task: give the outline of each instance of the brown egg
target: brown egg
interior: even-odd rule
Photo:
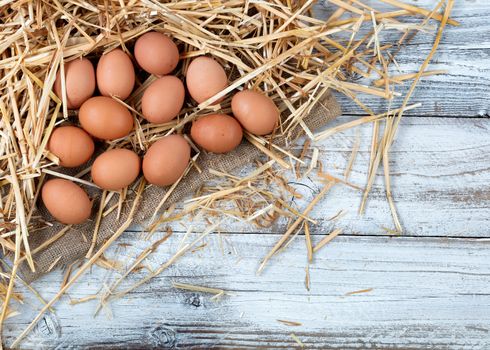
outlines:
[[[141,104],[143,117],[153,123],[162,123],[169,122],[177,116],[182,108],[185,96],[185,89],[181,80],[174,76],[165,76],[153,82],[145,91],[142,97]]]
[[[97,85],[101,94],[105,96],[110,96],[114,95],[123,100],[127,98],[131,93],[133,89],[135,81],[135,73],[133,65],[129,56],[120,49],[115,49],[104,55],[99,59],[96,72],[97,78]]]
[[[76,167],[81,165],[88,161],[94,152],[94,143],[92,139],[83,129],[73,126],[63,126],[54,129],[49,139],[47,147],[49,151],[59,158],[61,167]]]
[[[112,149],[103,153],[96,158],[91,169],[91,174],[93,182],[103,189],[115,191],[120,190],[128,186],[138,177],[140,170],[140,159],[136,153],[127,149]]]
[[[94,68],[91,62],[85,58],[81,58],[65,63],[64,67],[66,96],[67,100],[67,109],[78,109],[81,105],[84,102],[93,95],[96,85]],[[56,95],[61,99],[62,99],[61,75],[59,70],[54,85],[54,90]]]
[[[53,179],[48,181],[43,185],[41,194],[43,202],[50,214],[59,222],[65,224],[78,224],[83,222],[89,218],[91,213],[92,204],[87,194],[83,189],[73,182],[65,179]]]
[[[158,32],[149,32],[138,38],[135,44],[134,53],[136,60],[143,69],[149,73],[157,75],[165,75],[171,73],[176,67],[179,61],[179,52],[175,43],[167,36]]]
[[[149,148],[144,157],[142,167],[144,176],[149,183],[159,186],[166,186],[175,183],[183,174],[190,160],[190,147],[187,141],[181,135],[170,135],[160,139]]]
[[[231,107],[234,115],[245,129],[251,133],[257,135],[263,135],[270,134],[277,125],[280,117],[279,110],[270,98],[258,92],[250,90],[245,90],[235,94],[232,99]]]
[[[215,153],[223,153],[231,151],[239,145],[242,139],[243,135],[242,129],[238,121],[234,118],[228,115],[222,114],[213,114],[201,118],[194,122],[191,128],[191,137],[196,143],[207,151]]]
[[[126,107],[112,98],[103,96],[97,96],[89,99],[82,105],[79,111],[79,120],[81,125],[88,133],[97,138],[105,140],[114,140],[125,136],[129,134],[133,127],[133,117]]]
[[[225,72],[222,66],[215,60],[209,57],[202,56],[193,60],[188,67],[186,75],[186,86],[191,96],[196,102],[201,103],[210,98],[228,86],[228,80]],[[218,103],[225,97],[223,97],[213,102],[214,103]]]

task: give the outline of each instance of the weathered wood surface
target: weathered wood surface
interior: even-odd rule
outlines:
[[[54,345],[65,346],[150,347],[153,341],[167,342],[159,345],[206,348],[212,345],[233,347],[256,346],[290,348],[293,344],[288,333],[293,332],[311,348],[341,347],[346,348],[385,347],[484,348],[490,345],[490,294],[488,290],[490,279],[490,255],[488,219],[490,212],[488,185],[490,164],[488,136],[489,119],[408,118],[403,121],[392,157],[395,200],[407,235],[444,237],[359,237],[354,235],[387,234],[381,227],[391,225],[391,218],[380,183],[375,189],[365,217],[360,220],[356,214],[359,198],[352,190],[338,185],[311,214],[319,223],[312,231],[316,243],[333,228],[342,227],[347,236],[336,239],[319,254],[311,270],[311,293],[304,288],[306,254],[303,236],[299,236],[283,254],[273,259],[262,276],[256,278],[255,271],[260,261],[285,229],[283,223],[276,226],[269,232],[253,233],[249,225],[228,223],[222,226],[224,255],[216,246],[219,239],[215,234],[208,241],[208,247],[185,258],[158,278],[113,305],[114,319],[109,321],[104,314],[93,319],[94,302],[70,307],[66,297],[57,306],[57,315],[47,320],[58,324],[60,336],[48,332],[49,323],[43,322],[35,334],[49,333],[40,339],[33,337],[22,346],[29,348],[42,341],[49,348]],[[356,134],[351,130],[319,144],[324,162],[342,171]],[[215,303],[200,294],[171,290],[170,280],[233,290],[238,293]],[[109,273],[95,267],[93,272],[82,278],[70,293],[70,298],[81,298],[101,288]],[[138,232],[128,232],[124,241],[133,245],[128,248],[117,248],[120,260],[137,255],[147,244]],[[48,299],[58,290],[62,274],[56,272],[35,283],[35,287]],[[29,305],[21,308],[25,313],[8,321],[7,333],[9,341],[35,313]],[[364,141],[352,175],[352,183],[364,184],[367,155]],[[176,249],[176,240],[183,235],[177,231],[175,239],[163,245],[150,260],[153,266],[163,263]],[[304,323],[303,327],[289,327],[279,324],[275,319],[290,319]],[[349,213],[333,224],[327,219],[343,208]],[[349,296],[344,293],[373,287],[372,292]],[[196,231],[205,228],[205,223],[194,222]],[[307,201],[312,195],[309,189],[303,192]],[[364,125],[362,135],[369,132],[370,126]],[[487,237],[487,239],[453,238],[458,237]],[[182,232],[182,223],[173,226]],[[337,123],[347,121],[351,117],[343,117]]]
[[[489,185],[490,173],[490,118],[435,118],[421,117],[403,119],[390,156],[391,179],[393,183],[392,192],[404,230],[404,235],[415,236],[477,237],[490,237],[490,189]],[[358,211],[362,192],[343,185],[336,185],[309,215],[318,222],[317,231],[328,232],[332,229],[342,227],[347,234],[370,235],[387,235],[385,228],[393,228],[392,218],[386,199],[382,169],[380,169],[378,179],[369,198],[365,215],[360,218]],[[363,188],[366,182],[372,125],[366,124],[359,128],[348,130],[317,143],[325,171],[341,179],[359,130],[362,142],[350,178],[350,182]],[[301,211],[319,192],[322,185],[307,178],[298,180],[291,176],[289,184],[305,197],[293,202]],[[233,222],[222,225],[227,232],[250,232],[250,224]],[[263,229],[263,232],[283,233],[286,229],[286,221],[282,220],[269,229]],[[341,220],[334,222],[328,220],[342,209],[345,213]],[[350,121],[353,117],[343,116],[330,125],[337,125]],[[207,224],[195,222],[196,229],[203,230]],[[181,231],[181,224],[177,223],[171,227]],[[253,168],[244,168],[241,173],[244,175]],[[142,228],[132,228],[134,232]]]
[[[202,250],[185,256],[156,279],[111,305],[113,320],[103,314],[93,318],[96,302],[68,306],[69,298],[78,299],[98,291],[103,281],[111,282],[111,274],[98,268],[80,280],[58,306],[56,314],[46,316],[22,347],[73,349],[81,347],[118,348],[139,348],[157,346],[165,348],[243,348],[261,346],[268,348],[292,348],[296,345],[289,334],[293,333],[309,348],[321,349],[334,348],[380,348],[485,349],[490,346],[490,244],[489,240],[457,239],[365,237],[340,237],[318,253],[310,270],[311,290],[307,291],[304,285],[306,258],[304,239],[300,237],[272,262],[261,276],[254,275],[259,261],[279,237],[279,235],[245,234],[210,235],[206,240],[207,246]],[[172,288],[172,281],[225,289],[233,294],[215,302],[207,295]],[[176,233],[150,259],[151,267],[156,268],[175,253],[183,233]],[[111,256],[122,260],[132,258],[150,243],[128,236],[122,242],[132,246],[113,249]],[[61,280],[61,273],[54,273],[33,284],[48,298],[53,296]],[[8,321],[9,341],[14,333],[9,331],[24,326],[32,314],[25,314]],[[300,322],[303,326],[293,327],[279,323],[278,319]],[[351,295],[347,293],[371,288],[368,292]]]
[[[460,0],[455,2],[452,18],[462,23],[459,27],[447,26],[443,35],[440,46],[434,57],[433,62],[429,67],[430,70],[447,70],[448,74],[437,76],[425,77],[421,80],[411,102],[421,102],[423,106],[415,110],[409,111],[406,115],[423,116],[488,116],[490,111],[490,7],[487,0]],[[407,45],[400,52],[396,57],[400,71],[394,65],[391,72],[396,75],[417,72],[432,46],[434,39],[434,31],[426,34],[420,33]],[[339,94],[339,99],[346,114],[366,114],[356,104],[349,99]],[[379,98],[362,96],[361,100],[376,111],[384,112],[389,104],[379,102]],[[318,17],[327,17],[335,7],[324,0],[324,4],[316,6],[316,13]],[[405,1],[404,2],[428,9],[432,9],[438,1],[431,0]],[[395,9],[387,5],[383,4],[376,0],[368,0],[362,2],[377,9]],[[411,81],[407,81],[395,90],[404,94],[409,88]],[[381,36],[393,35],[398,38],[401,34],[394,30],[385,30]],[[397,98],[394,105],[400,104]]]
[[[422,102],[423,106],[408,113],[401,126],[390,159],[394,197],[404,230],[403,237],[388,237],[385,228],[393,228],[390,210],[386,203],[382,178],[374,187],[364,217],[357,216],[361,193],[338,184],[310,215],[319,223],[311,229],[315,243],[333,228],[344,228],[344,233],[318,253],[311,268],[311,291],[304,287],[306,257],[304,237],[300,236],[283,252],[272,260],[261,276],[254,275],[261,260],[285,230],[284,221],[260,233],[244,223],[223,222],[220,235],[209,235],[206,248],[187,255],[160,276],[122,299],[111,303],[112,320],[104,313],[93,318],[96,301],[70,306],[68,298],[80,298],[96,292],[119,275],[95,266],[56,306],[56,315],[48,314],[23,344],[22,348],[238,348],[292,348],[297,345],[289,334],[294,333],[309,348],[335,348],[350,349],[381,348],[490,349],[490,191],[489,120],[490,80],[490,7],[487,0],[456,0],[453,18],[462,22],[461,27],[448,27],[430,69],[448,69],[448,75],[423,78],[411,102]],[[356,135],[354,129],[318,143],[323,164],[334,176],[342,173]],[[404,74],[416,71],[432,45],[433,34],[417,36],[397,58]],[[19,308],[22,314],[7,321],[5,333],[8,345],[36,314],[39,302],[23,289],[26,296],[25,304]],[[120,241],[132,246],[114,246],[108,255],[129,264],[132,258],[151,243],[143,240],[136,227]],[[364,186],[371,125],[360,127],[361,148],[350,179],[353,183]],[[213,302],[209,295],[173,289],[171,281],[222,288],[235,293]],[[183,229],[182,224],[172,225],[176,232],[148,261],[153,268],[163,263],[175,252]],[[56,271],[33,284],[49,300],[59,289],[63,272]],[[305,180],[294,180],[305,198],[295,204],[301,209],[318,189],[318,185]],[[354,104],[341,97],[345,115],[335,123],[347,122],[360,112]],[[407,1],[426,8],[434,6],[434,0]],[[277,318],[300,322],[302,326],[292,327],[279,323]],[[348,213],[336,222],[326,220],[342,209]],[[373,99],[366,99],[369,105],[382,112],[385,107]],[[362,1],[381,9],[387,7],[374,0]],[[327,4],[326,8],[317,7],[318,17],[333,7]],[[194,221],[195,230],[202,230],[207,224]],[[345,293],[372,288],[369,292],[351,295]]]

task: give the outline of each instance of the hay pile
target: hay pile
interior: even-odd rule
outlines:
[[[140,116],[140,99],[144,90],[156,77],[140,73],[134,93],[124,102],[135,115],[136,125],[134,132],[125,139],[107,143],[107,147],[131,146],[137,153],[143,153],[155,138],[180,130],[197,117],[219,109],[226,113],[230,111],[231,91],[245,87],[263,89],[274,99],[282,112],[282,120],[276,134],[269,137],[246,136],[247,140],[260,149],[270,160],[257,164],[257,169],[244,180],[229,174],[219,174],[225,179],[220,186],[207,186],[178,214],[170,213],[155,220],[150,230],[156,230],[161,224],[205,208],[203,216],[218,208],[218,202],[247,198],[262,191],[261,198],[268,198],[260,208],[254,201],[243,201],[231,211],[236,217],[266,225],[284,215],[294,218],[288,230],[262,263],[260,270],[287,240],[301,229],[309,236],[308,212],[333,184],[348,181],[325,176],[325,188],[303,213],[288,207],[278,192],[268,191],[261,184],[272,181],[288,193],[294,192],[281,179],[275,168],[295,169],[296,164],[303,164],[311,171],[322,173],[317,153],[313,152],[307,161],[305,155],[311,153],[308,143],[301,155],[295,155],[274,143],[277,137],[288,138],[295,127],[300,126],[312,142],[367,122],[374,122],[370,163],[360,211],[363,212],[377,169],[383,165],[386,190],[397,233],[402,231],[391,195],[388,161],[389,151],[404,111],[411,108],[408,101],[422,75],[442,73],[426,71],[446,24],[458,25],[449,18],[453,0],[441,0],[430,10],[409,6],[398,0],[378,0],[394,7],[390,12],[381,12],[359,0],[330,0],[331,15],[325,19],[315,19],[316,0],[265,1],[255,0],[156,1],[100,0],[7,1],[0,1],[0,243],[13,268],[4,268],[0,292],[3,302],[0,323],[14,314],[13,306],[19,298],[13,289],[21,281],[17,273],[18,264],[25,259],[34,270],[36,257],[29,247],[29,237],[50,223],[36,213],[36,204],[42,184],[47,175],[58,176],[57,159],[45,149],[53,127],[67,120],[76,121],[76,113],[68,110],[52,91],[56,74],[66,62],[82,55],[94,60],[105,52],[120,47],[131,54],[135,39],[147,31],[156,30],[168,34],[178,42],[182,62],[175,74],[182,77],[191,58],[209,53],[224,66],[232,80],[229,87],[216,96],[227,96],[217,108],[206,101],[198,105],[188,102],[176,120],[162,125],[147,124]],[[352,98],[369,116],[313,135],[302,120],[329,90],[335,90]],[[417,72],[392,77],[388,72],[402,46],[419,30],[427,30],[429,24],[438,24],[434,47]],[[401,105],[377,116],[357,98],[359,94],[370,94],[389,101],[397,94],[396,85],[405,80],[414,80]],[[59,294],[48,303],[13,345],[17,345],[42,315],[97,259],[90,259],[65,284]],[[92,185],[85,169],[70,179],[86,186]],[[103,253],[130,223],[124,223],[111,240],[100,248]],[[381,31],[391,31],[394,39],[387,44],[379,41]],[[370,86],[351,81],[354,75],[372,79]],[[151,251],[138,256],[135,263],[121,278],[126,277]],[[193,245],[187,245],[154,275],[172,263]],[[124,204],[126,191],[107,195],[120,196],[120,205]],[[145,182],[139,181],[132,190],[141,193]],[[341,232],[332,232],[323,245]],[[308,253],[310,259],[315,250],[310,243]],[[125,204],[137,208],[138,196],[134,202]]]

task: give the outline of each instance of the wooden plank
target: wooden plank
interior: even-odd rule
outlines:
[[[479,47],[488,47],[488,42],[490,39],[490,24],[487,19],[490,12],[487,1],[483,0],[461,0],[455,2],[451,17],[461,23],[459,26],[448,25],[441,40],[441,44],[469,48],[475,48],[475,44]],[[337,7],[333,5],[327,0],[324,0],[317,3],[314,7],[314,16],[321,19],[327,18]],[[410,42],[411,45],[430,45],[433,38],[433,33],[429,33],[419,32]],[[377,10],[385,12],[397,10],[397,8],[377,0],[362,0],[363,3]],[[432,0],[399,0],[405,3],[427,9],[432,10],[437,3]],[[402,17],[403,22],[414,23],[420,23],[424,18],[420,16],[418,17],[409,16],[407,17]],[[388,35],[395,32],[388,31],[386,32],[381,32],[381,35]],[[438,22],[430,22],[434,25]]]
[[[490,113],[490,68],[489,49],[452,49],[442,46],[435,56],[435,63],[429,64],[429,70],[447,70],[448,74],[424,77],[420,81],[410,103],[422,103],[421,107],[408,111],[406,115],[468,117],[488,117]],[[400,71],[392,69],[391,74],[399,74],[414,73],[419,69],[424,57],[429,53],[430,49],[424,47],[412,46],[408,49],[413,54],[401,55],[399,61]],[[376,97],[358,95],[359,99],[376,113],[384,113],[389,107],[389,102]],[[340,93],[336,93],[343,110],[343,114],[355,114],[362,115],[366,114],[357,105],[344,95]],[[395,89],[404,96],[410,86],[411,81],[407,81]],[[391,103],[394,108],[401,105],[403,97],[395,97]],[[366,80],[362,79],[358,82],[366,84]]]
[[[412,100],[424,104],[420,108],[407,112],[407,115],[432,116],[489,116],[490,82],[490,24],[488,20],[490,16],[490,8],[486,0],[464,0],[455,2],[453,13],[453,18],[461,22],[460,27],[448,26],[445,31],[439,49],[434,58],[433,63],[429,66],[429,70],[447,70],[449,74],[437,76],[424,77],[419,84]],[[419,33],[396,57],[400,67],[400,71],[393,65],[391,73],[396,75],[416,72],[430,50],[435,34],[431,33]],[[366,114],[357,105],[341,94],[338,95],[345,114]],[[362,96],[361,100],[377,112],[384,111],[388,108],[388,103],[381,103],[379,98]],[[326,2],[315,7],[315,15],[320,18],[326,18],[336,7]],[[432,9],[435,3],[433,0],[405,0],[403,2],[428,9]],[[367,0],[362,2],[379,10],[393,10],[394,8],[375,0]],[[393,30],[381,33],[382,41],[394,42],[401,34]],[[403,94],[409,89],[410,81],[397,87],[397,91]],[[399,97],[393,101],[393,106],[400,105],[401,101]],[[366,26],[361,33],[371,30],[372,26]],[[363,78],[359,83],[368,83]]]
[[[489,140],[490,120],[474,118],[437,118],[422,117],[403,119],[390,156],[392,192],[404,231],[403,235],[418,236],[474,237],[490,237],[490,227],[487,222],[490,215],[490,145]],[[394,229],[390,210],[386,201],[382,170],[369,198],[365,215],[361,217],[357,214],[362,193],[345,185],[336,185],[309,215],[318,222],[315,231],[324,234],[336,228],[342,228],[344,233],[360,235],[387,235],[385,228]],[[351,129],[335,135],[316,144],[325,171],[341,179],[355,141],[357,129]],[[367,175],[372,125],[365,124],[359,128],[361,141],[359,151],[349,180],[357,186],[364,187]],[[297,180],[289,174],[290,185],[305,197],[301,200],[290,201],[299,210],[303,210],[320,190],[321,184],[313,180],[313,176]],[[242,223],[229,219],[223,225],[224,230],[230,232],[248,232],[252,230],[264,232],[281,233],[286,232],[286,220],[280,220],[269,229],[251,227],[249,223]],[[344,116],[332,123],[331,127],[356,118]],[[203,221],[193,221],[195,228],[203,230],[208,224]],[[334,222],[328,220],[341,210],[346,214]],[[253,168],[247,167],[238,172],[242,176],[248,174]],[[171,226],[178,231],[183,229],[182,222]],[[301,147],[296,147],[294,151],[299,154]]]
[[[294,348],[295,344],[289,333],[294,333],[308,348],[323,349],[405,348],[461,349],[488,348],[490,344],[490,295],[488,291],[490,280],[490,244],[489,240],[459,239],[362,237],[338,237],[315,255],[311,269],[311,291],[306,291],[304,284],[306,260],[306,250],[303,237],[297,239],[279,256],[274,258],[260,277],[255,275],[259,262],[280,236],[276,235],[242,234],[213,235],[207,238],[205,248],[185,256],[162,275],[122,299],[111,304],[112,320],[102,314],[92,319],[96,301],[69,307],[67,296],[56,308],[56,316],[48,314],[22,346],[27,349],[41,346],[63,348],[140,348],[144,347],[189,348],[244,348],[260,346],[268,348]],[[83,277],[70,292],[70,298],[81,298],[96,292],[104,282],[108,284],[118,275],[95,267],[92,273]],[[128,235],[120,242],[131,246],[113,248],[109,256],[129,264],[136,254],[151,243]],[[21,315],[7,321],[5,339],[9,345],[14,336],[33,316],[30,304],[40,305],[28,295]],[[171,285],[172,281],[225,289],[234,294],[212,302],[210,295],[174,289]],[[183,233],[176,233],[149,260],[150,267],[155,268],[166,261],[176,250]],[[62,274],[56,272],[33,284],[47,299],[54,296]],[[292,327],[279,323],[278,319],[300,322],[302,326]],[[152,239],[159,239],[163,233],[157,233]],[[365,292],[348,294],[360,290]]]

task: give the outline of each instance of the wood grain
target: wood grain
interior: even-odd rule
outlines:
[[[488,116],[490,112],[490,29],[490,7],[487,0],[463,0],[456,1],[453,11],[453,18],[461,22],[460,27],[448,26],[445,30],[440,47],[428,69],[433,70],[447,70],[449,74],[437,76],[424,77],[419,84],[411,102],[419,102],[423,104],[420,108],[407,112],[407,115],[422,116],[452,116],[465,117]],[[396,75],[400,74],[417,72],[423,60],[429,52],[434,39],[435,32],[425,34],[420,32],[396,57],[400,71],[393,65],[391,73]],[[357,105],[341,94],[337,94],[345,114],[365,114]],[[360,96],[361,100],[377,112],[384,112],[389,105],[386,103],[380,103],[380,98]],[[326,1],[316,6],[316,15],[321,18],[326,18],[331,12],[336,7]],[[436,2],[432,0],[421,0],[417,1],[403,1],[421,7],[432,9]],[[386,38],[384,42],[392,42],[401,35],[398,31],[390,30],[381,34]],[[394,8],[374,0],[362,1],[368,5],[381,10]],[[404,95],[411,82],[407,81],[404,85],[397,86],[397,91]],[[402,101],[398,98],[393,101],[393,106],[398,106]],[[365,31],[373,29],[371,27],[365,27]],[[362,78],[359,83],[367,83]]]
[[[294,344],[288,333],[293,332],[310,348],[363,348],[367,347],[404,348],[485,348],[490,345],[489,312],[490,253],[488,225],[489,203],[488,188],[489,168],[488,119],[422,118],[405,118],[392,155],[395,197],[407,235],[488,237],[484,239],[433,237],[358,237],[351,234],[386,234],[381,227],[391,222],[381,185],[375,191],[365,218],[360,221],[355,214],[359,197],[349,189],[339,185],[313,213],[319,224],[311,227],[313,244],[317,243],[334,227],[344,227],[344,235],[337,238],[319,252],[310,271],[312,284],[310,293],[304,288],[306,249],[303,236],[298,236],[288,249],[272,260],[261,277],[254,276],[260,261],[277,240],[285,227],[279,225],[268,232],[254,233],[250,226],[230,222],[222,226],[223,236],[213,235],[204,250],[189,255],[160,277],[112,305],[113,320],[103,315],[93,319],[94,302],[69,307],[67,297],[58,304],[56,315],[48,315],[23,346],[28,349],[36,344],[64,347],[136,348],[157,346],[172,348],[244,347],[291,348]],[[341,174],[348,157],[356,133],[352,130],[328,139],[318,144],[323,162]],[[81,279],[69,294],[74,300],[93,293],[114,278],[113,274],[95,267],[93,272]],[[199,293],[173,290],[170,280],[236,291],[235,295],[216,302]],[[129,232],[112,253],[119,252],[118,260],[129,262],[126,257],[133,257],[149,244],[139,232]],[[362,137],[370,132],[367,125],[361,129],[361,147],[352,174],[352,182],[362,184],[367,158],[367,140]],[[176,251],[177,240],[182,237],[183,222],[175,225],[175,237],[150,258],[150,264],[155,268]],[[23,314],[8,321],[8,339],[25,326],[34,313],[28,305],[39,305],[29,296]],[[36,282],[35,287],[48,299],[56,293],[61,280],[61,272],[55,272]],[[344,209],[350,213],[334,224],[325,220],[339,210]],[[284,319],[303,323],[302,327],[288,327],[275,320]],[[306,186],[296,185],[305,195],[305,202],[314,195]],[[345,296],[346,293],[371,288],[371,292]],[[204,228],[206,223],[193,222],[197,230]],[[348,121],[352,117],[342,117],[337,123]],[[225,251],[221,254],[220,241]],[[315,189],[312,183],[305,184]]]
[[[138,348],[159,346],[165,348],[244,348],[260,346],[267,348],[292,348],[295,344],[289,334],[294,333],[309,348],[321,349],[340,348],[347,349],[386,348],[483,349],[490,346],[490,295],[488,291],[490,280],[490,244],[489,240],[459,239],[360,237],[339,237],[316,254],[311,269],[311,290],[307,291],[304,286],[306,255],[304,239],[300,237],[276,257],[261,276],[254,275],[260,260],[279,237],[275,235],[248,234],[209,235],[204,249],[184,257],[162,275],[124,298],[110,305],[114,319],[108,319],[104,314],[92,319],[96,302],[69,306],[66,296],[56,309],[56,316],[48,315],[24,344],[22,348],[46,347],[69,348]],[[69,298],[81,298],[98,291],[102,281],[110,282],[114,276],[98,267],[80,280],[69,294]],[[131,258],[150,244],[129,234],[120,242],[131,246],[114,248],[109,255],[121,261]],[[225,289],[233,294],[212,302],[211,295],[172,289],[172,281]],[[176,250],[183,233],[176,233],[149,260],[153,269],[168,259]],[[53,295],[61,279],[60,273],[54,273],[33,284],[47,298]],[[29,320],[29,312],[8,321],[7,344],[11,341],[14,333]],[[279,323],[278,319],[300,322],[302,326],[292,327]],[[369,290],[363,293],[347,295],[358,290]],[[26,302],[34,302],[30,296]]]
[[[393,183],[393,195],[404,231],[403,235],[416,236],[462,237],[490,237],[490,227],[487,222],[490,215],[490,189],[488,185],[490,177],[490,144],[489,140],[490,118],[437,118],[419,117],[403,119],[390,156],[391,179]],[[394,229],[390,212],[386,199],[382,171],[368,201],[366,213],[361,217],[357,214],[362,193],[345,185],[337,184],[309,215],[318,222],[315,231],[324,234],[336,228],[344,228],[344,233],[359,235],[389,235],[385,228]],[[350,177],[352,184],[364,187],[366,181],[372,125],[366,124],[357,129],[351,129],[316,144],[325,171],[341,178],[350,155],[358,129],[361,140],[360,149]],[[322,185],[311,176],[299,180],[290,174],[288,178],[291,186],[304,196],[302,200],[289,201],[301,211],[319,192]],[[286,220],[280,220],[269,229],[253,228],[249,224],[228,220],[222,226],[226,232],[248,232],[252,230],[264,232],[281,233],[286,232]],[[353,117],[344,116],[332,123],[331,127],[352,120]],[[335,222],[328,220],[341,210],[346,214]],[[204,230],[208,223],[194,222],[196,229]],[[248,166],[239,173],[244,176],[253,168]],[[182,230],[182,222],[171,226],[177,230]],[[132,231],[139,231],[142,227],[133,227]],[[302,147],[296,147],[295,152],[299,153]]]

